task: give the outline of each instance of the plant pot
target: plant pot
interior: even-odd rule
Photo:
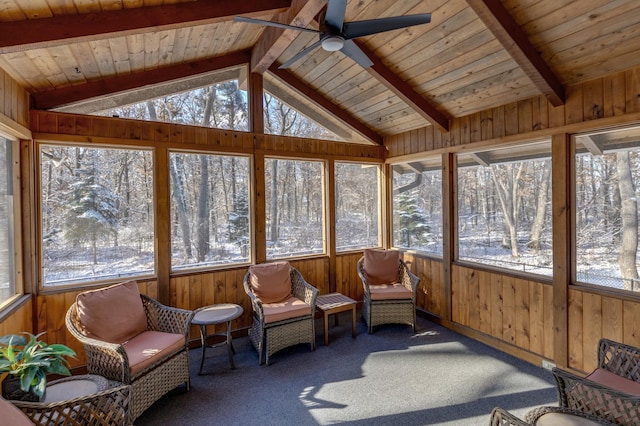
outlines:
[[[2,395],[5,399],[10,400],[15,400],[29,402],[40,402],[40,398],[35,394],[30,387],[29,392],[25,392],[21,389],[20,384],[20,378],[13,376],[7,376],[2,382]]]

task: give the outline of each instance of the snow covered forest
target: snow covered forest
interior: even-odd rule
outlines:
[[[40,158],[44,285],[66,284],[89,279],[93,280],[154,273],[153,156],[151,151],[122,149],[41,145]],[[172,152],[170,157],[172,268],[180,269],[250,261],[251,222],[249,201],[251,170],[251,158],[244,156]],[[289,160],[270,158],[266,160],[268,258],[275,258],[325,252],[325,236],[324,162]],[[248,117],[246,93],[238,89],[237,82],[231,81],[196,90],[107,111],[100,115],[241,130],[246,130]],[[337,165],[336,183],[339,209],[336,227],[341,230],[339,247],[356,248],[378,244],[378,168],[351,164]],[[275,98],[265,94],[265,129],[268,133],[313,138],[336,139],[333,135]]]
[[[0,303],[15,294],[15,288],[13,256],[13,191],[10,185],[12,184],[13,178],[11,167],[12,163],[11,156],[11,142],[4,138],[0,137],[0,260],[0,298]]]
[[[40,153],[43,265],[46,286],[85,280],[154,273],[154,233],[153,154],[151,150],[101,148],[60,145],[40,145]],[[553,273],[551,202],[551,161],[547,155],[484,164],[459,163],[457,177],[457,247],[459,259],[497,267],[549,276]],[[172,152],[170,156],[172,268],[179,269],[248,262],[251,258],[252,207],[250,203],[251,159],[247,156],[210,153]],[[637,255],[638,219],[635,182],[640,178],[640,159],[637,150],[627,149],[595,156],[581,150],[576,159],[576,267],[579,281],[638,291]],[[325,162],[267,157],[265,161],[267,258],[271,259],[321,253],[326,251]],[[409,173],[393,167],[393,245],[440,256],[443,250],[442,183],[441,168]],[[109,111],[103,115],[241,130],[247,130],[247,95],[232,81]],[[336,162],[335,178],[336,220],[336,248],[339,252],[380,245],[379,166]],[[335,137],[268,93],[265,97],[265,125],[267,133],[326,139]]]

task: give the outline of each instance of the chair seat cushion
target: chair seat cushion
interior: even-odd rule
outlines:
[[[31,421],[29,417],[25,414],[17,407],[8,401],[3,398],[0,398],[0,418],[3,420],[0,423],[15,426],[33,426],[35,423]]]
[[[264,322],[269,323],[311,314],[311,306],[299,299],[294,297],[291,297],[284,301],[279,303],[263,304],[263,310],[265,319]]]
[[[369,288],[370,290],[371,300],[383,300],[412,299],[412,292],[402,285],[397,283],[392,284],[370,285]]]
[[[589,375],[586,378],[600,384],[620,391],[631,395],[640,396],[640,383],[620,376],[607,370],[602,368],[598,368]]]
[[[145,331],[126,342],[122,344],[128,356],[132,376],[135,376],[150,366],[172,355],[181,351],[185,346],[185,335],[155,331]]]
[[[555,413],[551,412],[553,413],[548,413],[541,416],[533,423],[537,426],[585,426],[600,425],[601,423],[595,421],[590,419],[568,413]]]
[[[76,307],[82,333],[88,337],[112,343],[120,344],[147,330],[147,320],[137,284],[134,280],[104,288],[82,292],[76,298]]]
[[[374,249],[365,249],[363,252],[363,267],[366,278],[369,284],[384,284],[398,282],[399,264],[399,252],[394,250]]]
[[[283,302],[291,296],[292,290],[292,286],[290,276],[290,266],[288,262],[284,261],[282,262],[277,262],[254,265],[249,268],[251,288],[254,294],[264,303],[274,303]]]

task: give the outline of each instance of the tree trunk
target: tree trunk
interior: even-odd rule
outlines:
[[[179,171],[184,168],[176,164],[177,160],[180,157],[174,155],[170,157],[170,172],[173,183],[173,189],[172,193],[176,207],[177,216],[182,235],[184,253],[187,259],[191,259],[192,255],[189,220],[187,214],[187,207],[184,195],[185,188],[182,176]]]
[[[204,262],[208,253],[210,248],[209,235],[209,209],[208,184],[209,178],[208,155],[199,155],[201,176],[200,177],[199,186],[197,231],[196,236],[197,241],[196,246],[196,254],[198,262]]]
[[[551,162],[545,162],[543,173],[538,191],[537,203],[535,216],[531,230],[528,246],[536,251],[536,252],[540,250],[540,241],[544,224],[544,219],[546,215],[546,209],[548,197],[548,191],[551,173]]]
[[[622,240],[618,262],[622,278],[625,279],[624,285],[626,290],[634,290],[638,276],[636,261],[638,241],[637,201],[631,173],[629,155],[628,151],[622,151],[617,153],[617,160],[618,182],[621,200],[622,232]]]
[[[270,203],[270,240],[273,244],[277,243],[278,239],[278,202],[277,198],[278,178],[278,160],[273,159],[272,162],[271,180]]]
[[[504,218],[507,235],[510,246],[512,257],[518,257],[517,231],[518,213],[517,197],[518,183],[525,163],[520,163],[514,174],[514,165],[505,166],[506,176],[500,180],[492,167],[492,177],[494,181]]]

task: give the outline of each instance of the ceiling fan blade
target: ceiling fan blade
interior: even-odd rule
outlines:
[[[286,62],[278,67],[280,69],[286,69],[290,67],[291,65],[311,51],[321,45],[321,41],[317,41],[317,42],[304,49],[295,55],[290,59]]]
[[[294,26],[286,24],[246,17],[240,16],[235,16],[234,21],[238,22],[242,22],[274,27],[286,29],[290,29],[308,32],[316,33],[320,33],[320,31],[313,29],[301,27]]]
[[[371,35],[387,31],[404,28],[416,25],[425,24],[431,22],[431,13],[421,14],[375,19],[344,23],[343,32],[345,39],[352,39],[364,36]]]
[[[344,45],[340,51],[360,65],[364,68],[369,68],[374,64],[367,55],[351,40],[346,40]]]
[[[339,33],[342,29],[346,12],[347,0],[329,0],[324,19],[324,23],[328,26],[333,30]]]

